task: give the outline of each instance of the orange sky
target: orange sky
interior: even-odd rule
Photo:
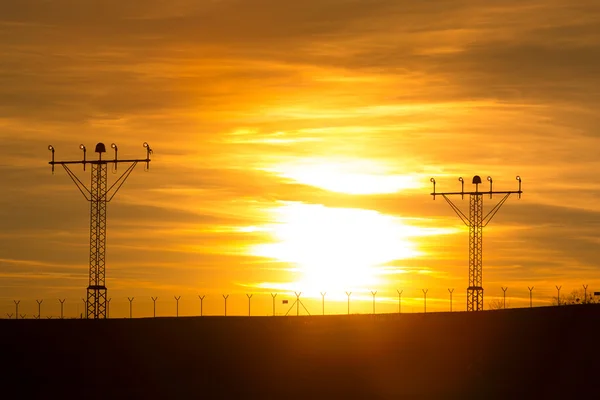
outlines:
[[[535,286],[535,304],[547,304],[559,284],[566,293],[585,284],[599,291],[599,153],[600,5],[595,1],[501,1],[484,7],[478,1],[316,0],[289,2],[270,0],[183,0],[105,1],[93,7],[88,2],[23,0],[0,4],[0,315],[14,311],[13,298],[22,300],[22,313],[36,313],[35,299],[45,299],[46,314],[59,315],[58,298],[67,298],[68,312],[75,315],[87,285],[89,207],[62,169],[50,173],[48,144],[55,146],[57,159],[80,159],[79,144],[118,143],[120,157],[144,157],[144,140],[155,149],[149,173],[139,166],[108,209],[107,285],[112,302],[111,317],[128,315],[127,296],[135,296],[136,315],[148,315],[153,307],[149,296],[159,296],[159,314],[174,314],[174,295],[180,296],[180,314],[198,313],[198,294],[206,294],[204,313],[223,313],[222,293],[229,293],[228,314],[247,314],[247,293],[253,293],[252,314],[271,313],[271,291],[289,299],[285,291],[303,290],[311,313],[320,313],[320,291],[327,291],[327,310],[346,313],[346,290],[353,291],[353,312],[371,312],[371,290],[378,290],[378,311],[397,311],[396,289],[404,289],[405,311],[422,311],[422,288],[428,288],[428,310],[448,309],[448,288],[454,288],[454,310],[465,309],[468,232],[442,199],[431,200],[429,178],[435,176],[440,190],[459,190],[458,177],[492,176],[497,190],[516,190],[515,175],[523,176],[524,197],[510,199],[484,232],[484,283],[486,302],[500,295],[506,285],[511,306],[528,305],[528,286]],[[278,313],[288,311],[278,300]]]

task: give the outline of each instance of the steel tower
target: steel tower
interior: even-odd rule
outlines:
[[[101,319],[107,318],[107,289],[105,281],[106,275],[105,263],[106,245],[106,221],[107,203],[111,201],[132,172],[138,162],[146,162],[145,170],[149,169],[151,149],[147,143],[143,142],[147,157],[142,159],[117,160],[118,149],[116,144],[112,143],[111,147],[115,153],[114,160],[103,160],[101,155],[107,151],[104,143],[97,143],[95,150],[99,159],[91,161],[86,159],[86,147],[81,143],[80,148],[83,152],[83,160],[77,161],[55,161],[54,155],[55,151],[53,145],[47,146],[52,154],[52,159],[49,163],[52,167],[52,173],[56,165],[61,165],[86,199],[90,204],[90,245],[89,268],[89,283],[87,289],[86,318]],[[68,164],[83,164],[84,172],[87,164],[91,164],[91,184],[89,189],[69,168]],[[107,176],[108,164],[112,164],[115,172],[119,163],[126,163],[130,165],[109,188]]]
[[[482,273],[483,265],[482,261],[483,233],[483,229],[492,219],[511,194],[516,193],[520,198],[522,193],[521,186],[521,178],[517,175],[518,187],[518,191],[493,191],[492,186],[492,178],[488,176],[487,179],[490,184],[489,191],[483,192],[479,191],[479,184],[483,184],[480,176],[473,176],[472,182],[475,186],[475,192],[464,192],[464,181],[462,177],[458,179],[461,183],[461,192],[450,192],[442,193],[436,192],[436,182],[434,178],[429,179],[433,184],[433,191],[431,194],[435,200],[436,195],[440,195],[444,198],[459,217],[469,228],[469,285],[467,289],[467,311],[478,311],[483,310],[483,298]],[[468,217],[448,198],[452,195],[460,195],[463,200],[465,195],[469,195],[470,199],[469,215]],[[494,194],[504,194],[503,198],[484,216],[483,211],[483,196],[488,195],[492,198]]]

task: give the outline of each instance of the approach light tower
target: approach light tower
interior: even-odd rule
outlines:
[[[118,150],[117,145],[112,142],[111,147],[115,153],[114,160],[103,160],[101,155],[107,151],[104,143],[97,143],[95,150],[98,155],[98,160],[86,161],[86,148],[82,143],[79,147],[83,152],[83,161],[55,161],[54,155],[55,150],[51,144],[48,148],[52,154],[52,159],[49,163],[52,167],[52,173],[56,165],[62,165],[69,176],[77,186],[79,190],[90,203],[90,246],[89,269],[89,284],[87,288],[86,318],[103,319],[107,317],[107,289],[105,283],[106,219],[107,203],[111,201],[132,172],[138,162],[146,163],[145,171],[149,169],[151,149],[145,141],[142,146],[146,149],[147,158],[143,159],[118,160],[117,156]],[[89,189],[69,168],[68,164],[83,164],[84,172],[87,164],[91,164],[91,184]],[[108,164],[113,164],[113,171],[116,172],[119,163],[131,164],[109,188],[107,176]]]
[[[432,194],[434,201],[437,194],[443,196],[444,198],[459,217],[469,228],[469,285],[467,289],[467,311],[478,311],[483,310],[482,263],[482,248],[483,242],[482,237],[483,229],[492,219],[511,194],[518,194],[520,199],[522,193],[521,186],[521,178],[517,175],[518,187],[518,191],[493,191],[492,186],[492,178],[488,176],[487,179],[490,184],[489,192],[479,192],[479,184],[483,184],[480,176],[473,176],[472,182],[475,186],[475,192],[464,192],[464,181],[462,177],[458,179],[461,183],[461,192],[450,192],[442,193],[436,192],[436,182],[434,178],[429,179],[433,184],[433,193]],[[469,218],[447,197],[452,195],[460,195],[463,200],[465,195],[470,195],[470,201]],[[489,194],[490,200],[494,194],[502,194],[505,196],[483,217],[483,196]]]

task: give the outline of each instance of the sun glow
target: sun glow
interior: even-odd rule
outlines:
[[[298,267],[300,275],[294,286],[305,293],[314,295],[321,291],[334,291],[357,290],[380,287],[390,275],[389,268],[386,264],[396,260],[418,257],[423,255],[409,238],[431,234],[425,229],[407,224],[400,218],[385,215],[370,210],[339,208],[331,208],[320,205],[311,205],[300,203],[289,203],[273,210],[273,218],[278,222],[267,227],[275,242],[255,246],[252,251],[254,255],[276,259]]]
[[[403,190],[421,188],[423,184],[421,178],[410,175],[396,174],[383,164],[369,160],[353,159],[333,161],[325,161],[317,159],[310,159],[293,163],[278,165],[267,170],[285,178],[301,183],[313,186],[333,192],[358,195],[394,193]]]

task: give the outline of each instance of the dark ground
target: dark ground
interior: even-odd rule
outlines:
[[[104,320],[0,320],[0,398],[107,399],[117,398],[204,399],[393,399],[495,399],[580,398],[600,398],[600,305],[570,306],[463,313],[290,317],[210,317]]]

